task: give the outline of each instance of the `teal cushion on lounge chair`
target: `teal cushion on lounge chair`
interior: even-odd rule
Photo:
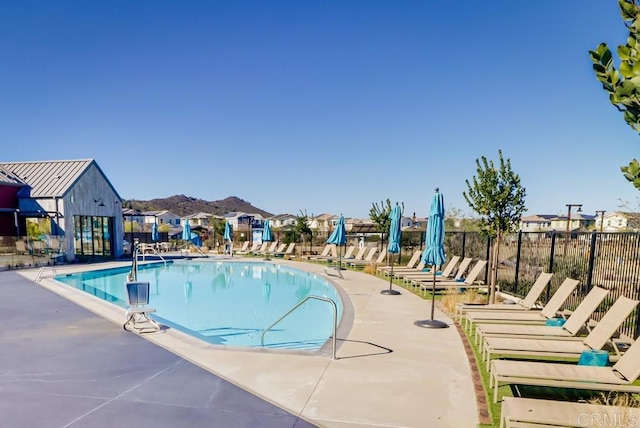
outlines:
[[[561,318],[550,318],[552,319],[547,319],[545,325],[548,326],[552,326],[561,327],[565,324],[566,320],[567,319]]]
[[[609,352],[602,350],[586,350],[581,353],[578,363],[578,365],[593,366],[607,366],[609,363]]]
[[[464,282],[465,280],[465,278],[458,278],[454,280],[457,282]]]

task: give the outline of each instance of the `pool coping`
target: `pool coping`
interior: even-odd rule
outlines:
[[[340,293],[346,315],[349,301],[353,318],[347,330],[339,330],[338,360],[331,360],[322,352],[316,353],[248,348],[238,349],[207,343],[174,329],[159,334],[143,335],[145,339],[177,355],[268,401],[320,426],[335,427],[393,426],[476,426],[478,421],[471,371],[460,339],[454,327],[437,333],[407,325],[407,321],[426,314],[429,303],[402,289],[402,297],[381,297],[377,290],[388,287],[388,281],[360,272],[344,271],[344,279],[339,280],[325,274],[323,264],[277,260],[277,264],[290,265],[297,269],[317,274],[332,283]],[[121,308],[46,277],[40,285],[117,324],[122,325],[125,310]],[[95,270],[97,265],[87,266],[75,265],[57,269],[66,271]],[[20,274],[34,280],[38,270],[25,270]],[[100,263],[100,268],[124,266],[122,262]],[[426,345],[435,336],[441,347]],[[437,310],[438,318],[452,321]],[[425,403],[430,403],[429,412],[425,412]],[[395,299],[396,305],[387,304]]]

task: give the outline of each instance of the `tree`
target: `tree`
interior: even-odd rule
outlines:
[[[372,207],[370,210],[370,218],[374,224],[375,230],[383,235],[382,236],[381,242],[384,246],[384,234],[389,231],[391,221],[390,218],[392,207],[390,199],[385,200],[387,201],[381,201],[379,206],[377,203],[372,203]],[[402,212],[404,212],[404,205],[402,202]]]
[[[499,149],[499,168],[495,167],[493,161],[488,161],[484,156],[476,160],[477,170],[477,175],[473,177],[473,184],[466,180],[468,191],[462,194],[469,205],[479,216],[481,231],[493,239],[493,247],[490,264],[490,285],[489,296],[491,304],[495,302],[495,292],[497,277],[499,244],[502,234],[517,230],[525,206],[524,202],[527,190],[521,185],[520,177],[512,171],[509,158],[505,161]]]
[[[619,0],[618,3],[624,23],[629,32],[626,44],[618,46],[617,52],[619,59],[619,66],[616,70],[613,60],[613,54],[606,43],[599,44],[597,48],[589,52],[597,79],[601,82],[604,90],[609,93],[609,100],[622,114],[625,121],[635,132],[640,132],[640,19],[640,8],[635,0]],[[633,159],[627,166],[621,166],[621,170],[626,179],[631,182],[640,191],[640,164],[637,159]]]
[[[295,240],[299,242],[301,238],[304,243],[305,237],[307,237],[306,241],[308,241],[311,249],[312,231],[308,223],[308,216],[306,212],[301,210],[299,215],[296,218],[296,222],[293,230],[295,234]]]

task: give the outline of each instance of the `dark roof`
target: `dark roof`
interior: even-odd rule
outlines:
[[[351,234],[362,233],[362,234],[375,233],[381,233],[376,230],[376,225],[371,223],[354,223],[350,231],[347,233]]]

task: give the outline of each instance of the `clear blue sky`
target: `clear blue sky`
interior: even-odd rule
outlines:
[[[566,203],[583,203],[585,213],[616,209],[620,199],[634,201],[639,194],[623,177],[618,168],[640,154],[640,138],[624,122],[593,75],[588,51],[604,41],[615,47],[627,37],[615,0],[465,1],[122,1],[26,1],[0,2],[0,161],[95,158],[123,198],[147,199],[183,194],[211,201],[234,195],[272,213],[342,213],[346,216],[367,217],[371,204],[388,198],[405,203],[405,213],[426,216],[435,186],[441,189],[447,205],[471,213],[462,196],[466,180],[475,176],[475,160],[482,155],[494,160],[501,148],[526,187],[528,213],[563,214]]]

